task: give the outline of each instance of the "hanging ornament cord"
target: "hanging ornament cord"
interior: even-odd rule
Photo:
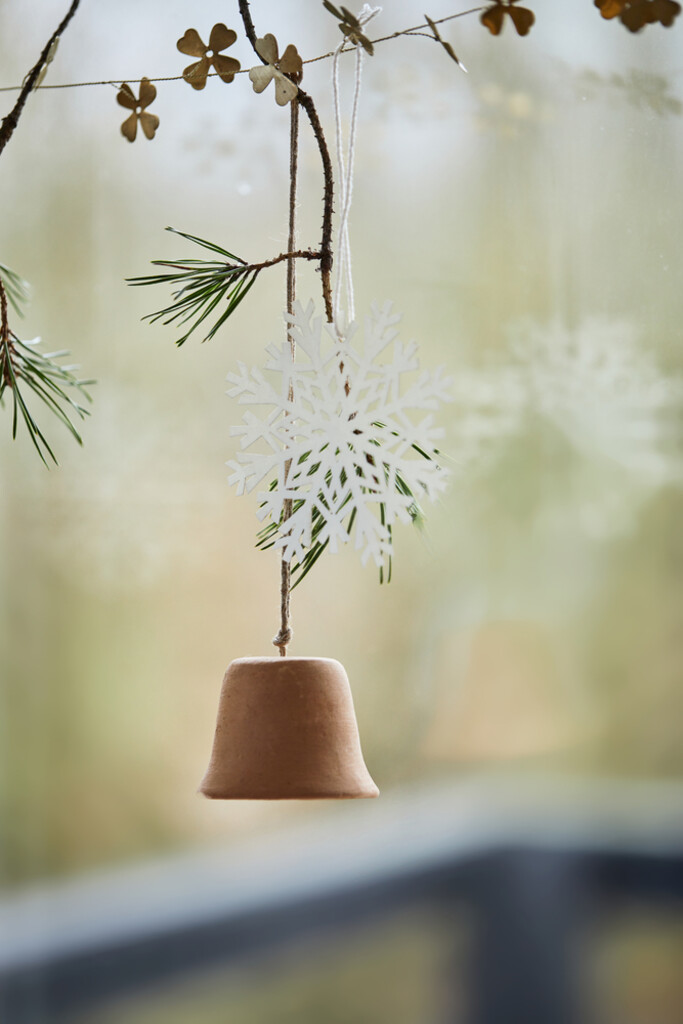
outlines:
[[[296,207],[298,164],[298,145],[299,105],[296,97],[290,104],[291,117],[290,126],[290,178],[288,252],[294,252],[296,245]],[[291,595],[291,561],[282,557],[281,564],[280,609],[280,628],[272,643],[279,649],[281,657],[286,657],[287,647],[292,638],[290,607]],[[291,258],[287,260],[287,281],[286,286],[287,312],[290,317],[293,313],[296,291],[295,259]],[[292,327],[288,325],[287,333],[292,363],[295,361],[296,349]],[[288,497],[283,503],[283,523],[292,516],[293,500]],[[290,379],[288,394],[288,400],[291,406],[294,398],[293,385]],[[288,479],[291,468],[291,460],[285,464],[285,480]]]
[[[334,326],[338,337],[341,341],[349,325],[355,318],[351,252],[349,237],[348,222],[352,199],[356,140],[364,51],[360,41],[355,44],[356,56],[354,88],[346,158],[344,153],[339,78],[339,59],[347,41],[346,37],[336,49],[333,57],[332,80],[335,121],[335,132],[341,211],[338,230],[337,251],[337,269],[333,299]],[[381,7],[373,8],[365,4],[358,15],[358,22],[362,28],[381,11]],[[346,293],[346,318],[342,313],[342,286]]]

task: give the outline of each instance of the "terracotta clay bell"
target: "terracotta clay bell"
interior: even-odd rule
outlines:
[[[200,786],[200,792],[211,799],[291,799],[376,797],[379,792],[364,763],[348,678],[342,665],[333,659],[293,657],[238,658],[229,665],[223,680],[214,744],[209,766]]]

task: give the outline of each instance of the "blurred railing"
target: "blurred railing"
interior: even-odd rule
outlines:
[[[201,968],[244,962],[306,937],[334,936],[411,907],[433,907],[440,919],[466,911],[474,929],[467,977],[472,996],[466,1024],[586,1024],[586,1009],[581,1006],[580,949],[605,907],[624,900],[683,905],[683,787],[674,786],[606,784],[579,785],[557,781],[543,785],[486,783],[418,787],[369,802],[327,805],[301,825],[228,848],[193,852],[162,861],[10,895],[0,902],[0,1020],[6,1024],[68,1021],[119,996],[162,986]],[[437,1024],[463,1024],[454,1001]]]

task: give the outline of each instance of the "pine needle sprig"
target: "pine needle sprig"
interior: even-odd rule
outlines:
[[[66,350],[44,354],[37,350],[40,339],[23,342],[12,331],[3,339],[0,349],[0,405],[4,405],[5,393],[8,389],[12,396],[12,438],[16,438],[20,418],[24,423],[32,442],[44,464],[48,465],[47,458],[51,459],[55,465],[58,461],[51,446],[30,409],[25,392],[30,391],[67,429],[78,443],[82,446],[82,439],[74,423],[75,418],[84,419],[90,412],[80,400],[93,401],[87,390],[95,381],[78,379],[74,373],[76,365],[62,365],[58,360],[70,355]]]
[[[4,264],[0,263],[0,279],[4,285],[5,291],[10,304],[18,316],[23,317],[24,313],[24,307],[28,303],[30,296],[30,287],[28,283],[15,272]]]
[[[180,346],[217,310],[219,315],[202,340],[207,341],[211,339],[244,299],[255,282],[261,267],[247,264],[244,260],[213,243],[170,227],[166,229],[220,256],[220,260],[185,259],[176,261],[152,260],[152,265],[168,268],[169,272],[126,279],[131,286],[170,285],[175,287],[170,305],[142,318],[153,323],[161,320],[165,324],[189,325],[175,343]]]
[[[16,439],[20,421],[24,423],[29,436],[43,463],[48,467],[48,458],[57,465],[57,457],[29,406],[29,393],[66,427],[79,445],[83,443],[74,423],[77,418],[83,419],[90,412],[80,400],[92,401],[86,388],[96,382],[89,380],[82,380],[75,376],[76,366],[60,362],[69,354],[66,350],[44,353],[38,351],[39,339],[24,342],[10,329],[8,321],[8,303],[21,315],[23,306],[28,298],[28,286],[19,276],[4,265],[0,265],[0,406],[4,407],[6,391],[12,395],[12,438]]]

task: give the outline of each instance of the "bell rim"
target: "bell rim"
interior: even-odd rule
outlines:
[[[209,800],[241,800],[274,802],[275,801],[285,801],[289,802],[297,801],[332,800],[370,799],[377,799],[380,795],[380,789],[375,785],[374,791],[362,790],[343,792],[325,792],[306,794],[262,794],[248,794],[230,793],[229,795],[207,792],[200,786],[197,790],[197,795]]]

